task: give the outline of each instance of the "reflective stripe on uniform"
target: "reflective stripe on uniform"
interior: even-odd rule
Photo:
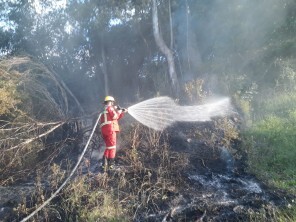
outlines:
[[[108,121],[107,119],[107,115],[108,111],[103,111],[102,113],[104,118],[104,122],[100,124],[100,128],[101,127],[105,125],[112,124],[112,121]]]
[[[108,146],[110,147],[106,147],[106,149],[115,149],[117,147],[115,146]]]
[[[109,121],[105,122],[101,124],[100,123],[100,127],[104,126],[105,125],[111,124],[112,122],[113,121]]]

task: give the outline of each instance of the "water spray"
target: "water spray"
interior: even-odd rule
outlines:
[[[214,101],[216,102],[207,103],[202,105],[190,106],[181,106],[176,104],[172,98],[166,97],[158,97],[156,98],[152,98],[136,104],[128,108],[128,113],[132,116],[138,121],[146,126],[155,130],[162,130],[176,122],[198,122],[211,121],[212,117],[217,117],[226,116],[233,113],[232,107],[229,98],[225,98]]]

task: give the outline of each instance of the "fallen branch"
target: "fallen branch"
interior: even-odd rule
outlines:
[[[59,124],[53,127],[49,130],[45,132],[44,133],[32,138],[28,139],[25,141],[19,144],[3,151],[7,152],[5,151],[10,151],[15,149],[19,147],[30,143],[37,139],[41,138],[47,135],[52,132],[59,127],[65,123],[66,122],[60,122]]]

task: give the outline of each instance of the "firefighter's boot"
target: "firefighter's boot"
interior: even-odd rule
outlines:
[[[109,159],[109,169],[111,169],[111,170],[115,168],[115,164],[114,157],[113,159]]]

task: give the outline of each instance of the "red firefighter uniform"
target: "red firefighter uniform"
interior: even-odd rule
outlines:
[[[106,106],[108,105],[106,105],[102,114],[100,118],[100,126],[103,139],[105,143],[106,147],[104,154],[104,156],[108,159],[113,159],[115,158],[116,150],[116,133],[120,131],[118,123],[118,120],[122,118],[124,114],[125,113],[116,111],[112,105]]]

